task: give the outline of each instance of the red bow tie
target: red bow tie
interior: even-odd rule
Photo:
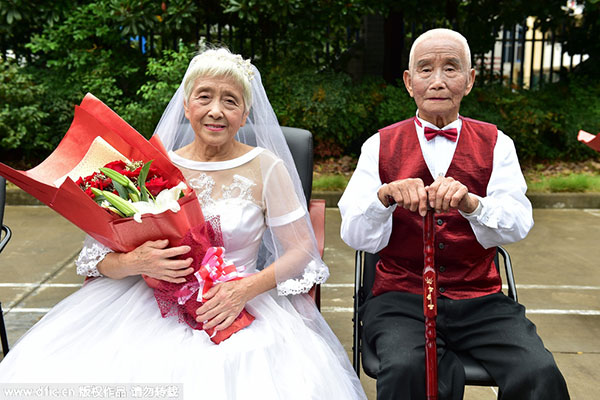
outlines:
[[[457,142],[458,132],[456,128],[446,129],[447,130],[439,129],[441,130],[430,128],[431,127],[426,127],[425,126],[424,131],[425,136],[428,141],[434,139],[437,135],[441,135],[452,141]]]

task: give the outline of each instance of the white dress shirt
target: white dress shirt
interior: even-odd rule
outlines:
[[[472,214],[461,213],[468,221],[479,243],[485,248],[516,242],[524,238],[533,225],[532,210],[531,203],[525,195],[527,187],[521,171],[513,141],[500,130],[493,154],[493,167],[485,197],[479,199],[479,206]],[[388,245],[392,227],[392,214],[397,205],[386,207],[381,203],[377,195],[378,190],[382,185],[379,174],[379,158],[380,136],[377,132],[363,144],[358,164],[338,205],[342,216],[341,237],[351,248],[376,253]],[[419,118],[420,125],[414,122],[424,160],[433,177],[446,174],[454,155],[462,127],[462,120],[458,119],[442,129],[456,128],[458,132],[458,139],[455,143],[440,134],[429,141],[425,138],[424,127],[438,128],[432,124]]]

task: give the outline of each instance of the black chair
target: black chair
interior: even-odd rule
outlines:
[[[281,128],[291,153],[301,181],[306,199],[310,204],[312,188],[313,174],[313,139],[310,131],[302,129],[290,127],[283,127]]]
[[[12,234],[10,229],[5,225],[3,223],[4,209],[5,205],[6,189],[6,182],[4,177],[0,177],[0,246],[0,254],[10,239]],[[4,356],[8,353],[9,349],[8,340],[2,309],[0,302],[0,339]]]
[[[375,265],[379,259],[378,255],[357,250],[355,262],[354,312],[353,319],[353,364],[355,371],[359,376],[362,362],[362,367],[366,374],[376,380],[379,367],[379,360],[373,348],[369,346],[367,342],[362,340],[362,323],[358,314],[358,309],[364,302],[371,290],[375,276]],[[456,353],[465,368],[466,385],[483,386],[498,386],[482,365],[467,354]],[[517,293],[510,256],[504,248],[498,246],[495,261],[496,268],[500,268],[500,258],[505,268],[508,288],[508,296],[517,302]]]

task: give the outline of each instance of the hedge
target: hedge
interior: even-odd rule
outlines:
[[[597,153],[577,141],[577,132],[582,129],[592,133],[600,132],[600,82],[580,77],[573,77],[570,81],[545,85],[541,90],[516,90],[500,85],[477,87],[463,100],[460,111],[462,115],[496,124],[498,128],[512,138],[522,161],[583,160],[597,157]],[[329,143],[320,156],[328,156],[331,151],[331,141],[348,153],[355,155],[360,152],[360,144],[379,128],[413,116],[416,109],[403,84],[389,85],[376,78],[353,83],[348,76],[340,73],[300,73],[284,77],[279,72],[274,79],[269,79],[268,93],[276,99],[272,101],[282,123],[302,127],[311,131],[318,142]]]

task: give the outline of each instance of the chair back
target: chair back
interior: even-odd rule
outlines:
[[[313,169],[313,140],[311,132],[304,129],[282,126],[281,128],[290,151],[297,171],[300,179],[307,203],[310,202],[312,189]],[[253,130],[241,127],[239,135],[244,138],[244,143],[253,146],[257,145]]]
[[[306,200],[310,203],[312,189],[313,171],[313,138],[311,132],[304,129],[289,127],[281,127],[291,153],[298,173],[301,181]]]

